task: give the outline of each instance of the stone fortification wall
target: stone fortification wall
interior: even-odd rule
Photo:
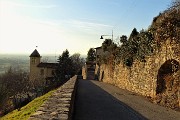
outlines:
[[[57,119],[64,120],[70,120],[72,119],[72,115],[73,111],[74,101],[76,89],[76,82],[78,78],[78,76],[74,76],[74,77],[67,81],[63,86],[59,87],[47,101],[42,105],[41,106],[29,119],[30,120],[43,120],[47,119],[48,120],[52,119],[57,120]]]
[[[170,103],[174,104],[170,106],[180,106],[180,87],[179,89],[180,81],[180,45],[175,42],[170,40],[166,40],[162,45],[162,46],[155,51],[153,55],[149,56],[146,57],[146,62],[134,61],[132,66],[130,67],[125,66],[123,63],[117,64],[114,67],[113,72],[109,65],[105,64],[104,64],[99,67],[95,68],[100,70],[99,80],[105,82],[112,84],[121,88],[129,90],[145,96],[151,96],[149,97],[160,99],[155,102],[158,102],[164,104],[168,102],[170,99],[169,103]],[[160,98],[156,98],[159,97],[160,95]]]

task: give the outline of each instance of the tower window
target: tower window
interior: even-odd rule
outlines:
[[[52,71],[52,75],[55,75],[55,71],[53,69]]]
[[[35,64],[36,63],[36,59],[34,58],[32,58],[32,63]]]
[[[40,74],[40,75],[44,75],[44,69],[41,69]]]

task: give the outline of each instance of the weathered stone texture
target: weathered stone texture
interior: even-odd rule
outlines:
[[[178,65],[180,64],[180,44],[175,42],[168,39],[162,43],[162,46],[155,51],[151,56],[146,56],[146,62],[134,61],[133,66],[129,67],[128,67],[122,64],[124,63],[116,64],[114,69],[113,72],[109,69],[111,65],[106,65],[104,64],[99,67],[101,68],[97,68],[95,69],[100,69],[100,73],[99,80],[105,82],[112,84],[121,88],[129,90],[145,96],[149,96],[153,98],[156,98],[157,96],[161,97],[160,102],[166,106],[173,106],[173,105],[177,107],[179,102],[179,107],[180,105],[180,91],[179,87],[180,83],[180,66],[178,66],[178,70],[177,71],[173,73],[173,72],[169,73],[165,72],[161,75],[160,74],[160,68],[168,61],[177,61]],[[162,95],[158,95],[157,91],[158,87],[157,82],[159,78],[157,77],[162,76],[163,76],[163,81],[166,86],[165,91],[164,91],[160,93]],[[173,89],[169,91],[168,88],[168,81],[165,79],[170,79],[171,77],[173,83],[172,84]],[[167,72],[167,68],[163,70]],[[167,105],[169,104],[174,104],[172,105]],[[172,67],[172,64],[171,66],[168,67]],[[163,74],[166,73],[168,74]]]
[[[78,77],[76,76],[74,76],[74,77],[67,81],[63,86],[59,87],[47,101],[42,105],[41,106],[34,114],[30,116],[29,120],[71,120],[72,118],[74,102],[75,93],[76,89],[76,82]]]
[[[87,76],[86,71],[86,67],[84,65],[82,68],[82,73],[83,79],[86,79]]]

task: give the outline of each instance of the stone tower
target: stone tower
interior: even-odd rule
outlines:
[[[30,80],[34,80],[38,78],[39,78],[39,74],[40,72],[38,67],[36,67],[40,64],[41,60],[41,57],[38,51],[35,49],[29,57],[30,57],[30,74],[29,78]]]

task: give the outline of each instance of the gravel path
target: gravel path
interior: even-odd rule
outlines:
[[[133,93],[116,87],[102,82],[86,80],[79,80],[75,104],[75,110],[74,119],[77,120],[144,120],[148,119],[153,120],[180,120],[180,112],[174,111],[160,106],[149,102],[143,97],[137,95]]]

